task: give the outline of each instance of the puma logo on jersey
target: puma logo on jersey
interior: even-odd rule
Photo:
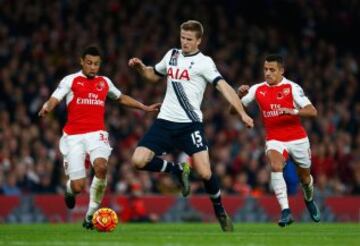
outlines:
[[[259,93],[264,96],[265,96],[266,92],[264,91],[260,91]]]
[[[187,69],[183,69],[175,68],[170,67],[167,72],[167,76],[169,77],[173,80],[190,80],[189,73]]]
[[[82,82],[77,82],[77,86],[78,85],[84,86],[84,83]]]

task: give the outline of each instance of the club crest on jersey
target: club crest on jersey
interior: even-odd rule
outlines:
[[[290,94],[290,88],[284,88],[283,91],[284,96],[286,96]]]
[[[174,49],[173,48],[169,63],[170,66],[177,66],[177,62],[179,55],[180,52],[178,50]]]
[[[194,62],[192,60],[189,67],[190,70],[194,64]]]
[[[189,71],[186,69],[174,68],[170,67],[167,71],[167,76],[173,80],[188,80],[189,82],[190,78],[189,75]]]
[[[99,81],[96,85],[96,90],[98,91],[102,91],[105,87],[105,82],[103,81]]]

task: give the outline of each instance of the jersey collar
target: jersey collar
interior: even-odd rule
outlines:
[[[82,76],[83,77],[87,78],[87,77],[83,72],[81,69],[79,72],[78,70],[78,74]]]
[[[186,55],[182,52],[181,52],[184,57],[190,57],[195,56],[200,53],[200,50],[198,50],[198,51],[192,54],[188,54]]]
[[[83,77],[87,79],[89,79],[83,72],[81,69],[78,73]],[[93,79],[97,77],[99,75],[95,75]]]
[[[283,75],[283,77],[279,84],[277,84],[278,86],[284,84],[286,81],[286,79]]]
[[[275,87],[283,85],[286,81],[287,79],[283,76],[282,80],[280,81],[281,82],[275,85],[271,85],[269,84],[265,81],[268,86],[271,87]]]

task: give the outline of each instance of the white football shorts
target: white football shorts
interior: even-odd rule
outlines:
[[[303,168],[310,168],[311,164],[311,154],[310,143],[308,138],[305,138],[297,140],[284,142],[282,141],[272,140],[266,141],[266,152],[270,150],[275,150],[282,154],[285,158],[286,160],[288,155],[290,156],[295,163],[297,165]]]
[[[108,138],[108,133],[105,131],[96,131],[88,133],[72,135],[68,135],[64,133],[60,140],[59,147],[60,151],[63,156],[64,161],[63,161],[65,172],[65,174],[69,176],[70,180],[74,180],[79,179],[86,177],[86,173],[85,162],[86,154],[89,154],[91,163],[93,165],[94,160],[98,158],[105,158],[107,161],[111,153],[112,148],[110,146]]]

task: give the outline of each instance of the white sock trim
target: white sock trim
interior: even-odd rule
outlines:
[[[98,177],[94,176],[92,181],[91,186],[96,185],[96,186],[99,185],[103,185],[105,184],[106,186],[107,181],[106,177],[105,179],[96,178]]]
[[[166,169],[168,162],[165,160],[163,160],[163,165],[160,171],[160,172],[164,172]]]
[[[284,179],[283,174],[283,172],[271,172],[271,179]]]
[[[66,184],[66,192],[71,194],[75,194],[74,193],[71,187],[71,180],[68,180]]]
[[[209,197],[213,199],[220,197],[221,193],[220,189],[216,194],[209,194]]]

